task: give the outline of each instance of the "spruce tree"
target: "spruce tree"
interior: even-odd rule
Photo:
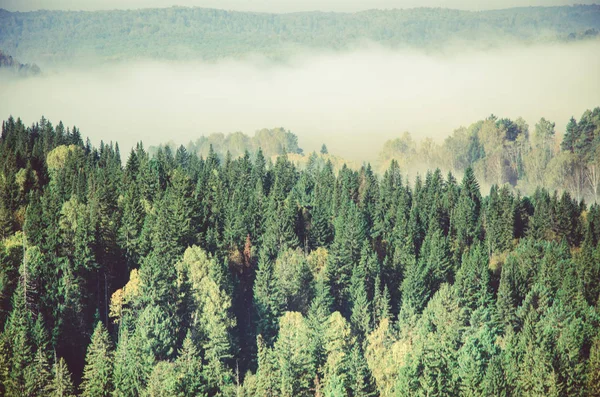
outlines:
[[[50,397],[70,397],[74,396],[74,387],[71,379],[71,375],[64,359],[60,358],[52,367],[52,377],[51,381],[46,388],[46,395]]]
[[[257,334],[262,335],[262,338],[269,343],[273,341],[276,334],[278,321],[281,311],[281,303],[273,270],[273,264],[264,251],[261,251],[254,285],[253,302],[257,317],[256,320]]]
[[[327,283],[323,272],[316,279],[315,296],[308,311],[307,320],[310,336],[310,342],[311,354],[313,358],[316,369],[322,374],[322,368],[325,363],[326,358],[325,343],[324,337],[327,330],[329,316],[331,313],[333,302],[330,292],[329,284]]]
[[[279,390],[277,394],[282,397],[303,396],[309,396],[309,391],[312,387],[312,382],[316,375],[310,348],[310,335],[308,327],[305,320],[301,314],[297,312],[286,312],[280,319],[278,338],[274,345],[274,352],[279,379]]]
[[[175,362],[175,369],[177,376],[177,390],[180,395],[185,396],[196,396],[201,397],[205,396],[204,390],[206,382],[203,376],[203,368],[200,353],[196,347],[189,333],[184,340],[178,357]]]
[[[256,394],[260,396],[269,397],[274,397],[278,395],[278,390],[279,386],[277,376],[277,368],[272,349],[267,347],[260,333],[257,338],[257,357],[258,367],[256,376],[257,376]]]
[[[371,312],[370,303],[368,300],[366,285],[366,271],[363,265],[357,263],[353,270],[350,289],[351,293],[350,299],[352,306],[351,316],[350,318],[353,326],[362,339],[371,329]]]
[[[86,364],[84,368],[81,387],[82,392],[82,396],[91,397],[96,397],[109,396],[112,391],[112,376],[113,362],[110,337],[102,322],[98,322],[91,339],[86,356]]]
[[[358,342],[355,342],[352,347],[348,361],[348,376],[349,378],[348,382],[351,395],[357,397],[370,397],[375,395],[375,384],[370,369],[364,356],[363,350]]]

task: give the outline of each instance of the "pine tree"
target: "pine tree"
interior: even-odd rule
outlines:
[[[82,396],[91,397],[109,396],[112,391],[112,371],[113,367],[110,338],[108,333],[102,322],[98,322],[91,339],[86,356],[86,364],[84,368],[81,387],[82,391]]]
[[[26,368],[25,377],[25,394],[28,396],[37,396],[41,397],[46,395],[46,390],[51,381],[51,375],[49,362],[44,351],[38,348],[32,363]]]
[[[519,302],[515,302],[514,267],[511,262],[506,262],[502,269],[497,295],[497,309],[499,317],[506,325],[512,325],[515,320],[515,305]]]
[[[309,335],[309,331],[306,322],[300,313],[296,312],[286,312],[280,319],[278,338],[274,346],[274,352],[279,379],[279,391],[277,394],[282,397],[303,396],[308,396],[311,388],[313,379],[316,375],[311,354]]]
[[[375,291],[373,301],[373,322],[375,327],[384,319],[390,320],[392,315],[391,310],[391,300],[388,286],[385,283],[381,289],[381,285],[382,285],[380,276],[378,274],[375,284]]]
[[[344,215],[336,220],[336,228],[334,240],[328,258],[328,262],[326,267],[327,277],[331,286],[331,291],[337,308],[346,313],[350,311],[348,303],[351,276],[353,267],[359,262],[363,243],[365,236],[365,227],[364,220],[356,205],[352,201],[347,201],[343,210]]]
[[[177,385],[178,393],[183,396],[196,396],[201,397],[205,396],[204,392],[205,388],[205,381],[202,375],[202,363],[200,353],[194,344],[189,332],[183,343],[179,356],[175,362],[175,368],[178,380]]]
[[[470,246],[480,235],[480,223],[481,195],[479,189],[479,185],[473,171],[470,167],[466,169],[461,186],[460,196],[451,221],[452,227],[454,228],[456,237],[456,250],[460,256],[466,247]]]
[[[116,397],[135,397],[142,394],[151,375],[152,369],[155,364],[155,358],[148,343],[139,333],[131,335],[127,329],[127,319],[121,322],[120,329],[120,335],[114,358],[113,378],[114,386],[114,391],[113,395]]]
[[[488,258],[479,243],[470,251],[464,254],[462,264],[456,275],[456,280],[454,286],[458,293],[460,303],[467,317],[476,309],[485,307],[491,303],[491,296],[489,287],[490,277],[488,267]]]
[[[10,369],[7,377],[6,386],[7,395],[20,395],[24,394],[26,369],[31,363],[33,358],[29,327],[30,329],[30,313],[25,304],[24,290],[22,288],[22,284],[19,284],[13,295],[13,309],[10,314],[5,327],[5,333],[10,349]]]
[[[596,337],[592,345],[590,352],[589,361],[587,365],[587,389],[586,391],[587,395],[596,397],[600,396],[600,337]]]
[[[486,386],[486,380],[490,359],[499,355],[500,351],[495,342],[495,334],[485,325],[479,329],[473,330],[474,333],[465,337],[464,342],[458,353],[458,368],[457,373],[461,380],[460,388],[462,395],[471,396],[478,396],[484,394],[484,390]],[[499,385],[488,384],[487,387],[497,386]]]
[[[415,261],[408,263],[405,271],[405,275],[401,285],[402,297],[402,307],[401,311],[405,311],[410,308],[418,313],[424,308],[427,301],[429,292],[426,287],[426,271],[427,269],[422,266]]]
[[[140,299],[146,306],[139,316],[137,328],[145,333],[145,337],[152,346],[152,350],[158,360],[174,357],[178,335],[178,326],[175,318],[177,297],[176,278],[176,271],[174,266],[164,263],[158,255],[151,253],[145,260],[140,270],[141,290]]]
[[[368,299],[366,287],[366,269],[364,269],[364,263],[355,265],[352,276],[350,291],[351,291],[350,298],[352,306],[352,310],[350,318],[354,328],[362,338],[371,331],[371,312],[370,303]]]
[[[208,388],[208,392],[211,396],[218,391],[233,383],[233,378],[231,372],[225,365],[226,361],[232,358],[232,346],[230,338],[230,331],[235,325],[235,319],[231,317],[229,312],[231,305],[231,300],[224,290],[220,289],[215,282],[208,279],[204,286],[206,295],[206,299],[200,319],[202,326],[202,331],[205,336],[203,347],[205,354],[206,365],[204,371],[207,380]]]
[[[30,194],[29,200],[29,204],[26,209],[25,218],[24,231],[28,242],[35,246],[41,247],[43,240],[44,230],[43,215],[43,211],[39,193],[37,190],[33,190]]]
[[[485,223],[486,239],[488,248],[488,252],[502,252],[511,247],[513,236],[513,232],[515,228],[515,214],[513,198],[506,186],[502,187],[499,192],[495,185],[491,190],[487,202],[485,217]]]
[[[52,378],[46,389],[47,396],[52,397],[71,397],[75,395],[70,373],[64,359],[60,358],[52,367]]]
[[[153,368],[152,372],[149,378],[147,386],[143,394],[152,397],[168,397],[177,395],[177,376],[174,363],[169,361],[159,361]]]
[[[272,350],[266,346],[264,340],[260,334],[257,338],[257,363],[258,361],[257,378],[256,395],[267,397],[274,397],[278,395],[277,369]]]
[[[329,286],[322,273],[317,277],[315,291],[315,296],[312,301],[307,316],[307,322],[309,329],[311,354],[313,358],[316,370],[321,371],[326,359],[325,344],[324,336],[328,326],[328,320],[330,315],[333,302],[330,292]]]
[[[277,330],[278,319],[281,312],[281,304],[278,291],[273,269],[273,264],[264,251],[261,251],[256,277],[253,288],[254,288],[253,303],[256,311],[257,319],[257,333],[268,343],[274,340]]]
[[[263,248],[268,250],[270,256],[275,257],[277,253],[285,250],[289,248],[297,248],[300,244],[296,231],[297,217],[297,206],[290,194],[286,199],[278,198],[276,192],[273,192],[270,197],[265,218],[265,232],[263,236]]]
[[[483,381],[483,394],[490,396],[499,396],[504,397],[508,395],[506,386],[506,382],[503,371],[501,355],[499,356],[495,356],[491,358],[486,371],[485,377]]]
[[[132,183],[123,198],[122,204],[123,210],[123,217],[121,222],[121,226],[119,230],[119,244],[125,251],[128,266],[132,267],[138,263],[139,257],[143,254],[140,240],[144,218],[144,214],[137,185]]]
[[[355,342],[350,353],[348,364],[349,387],[351,391],[351,395],[355,397],[369,397],[375,395],[375,387],[374,380],[371,374],[371,372],[359,343]]]
[[[568,151],[573,152],[575,147],[575,143],[579,137],[579,133],[577,123],[575,119],[572,116],[567,124],[565,134],[562,141],[561,146],[562,151]]]
[[[305,256],[301,250],[297,249],[295,250],[288,250],[280,252],[275,263],[273,271],[275,278],[275,290],[279,293],[279,298],[283,306],[285,311],[298,311],[306,313],[312,296],[312,274]]]
[[[326,395],[336,395],[339,393],[346,394],[350,381],[348,372],[350,355],[350,351],[352,343],[351,332],[349,325],[339,312],[335,312],[328,318],[328,325],[325,336],[325,349],[327,356],[325,365],[323,382],[325,386],[324,391]]]

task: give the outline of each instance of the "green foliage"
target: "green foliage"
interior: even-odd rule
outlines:
[[[282,311],[282,306],[273,270],[273,263],[264,252],[261,252],[259,260],[254,284],[253,303],[256,310],[257,333],[262,336],[265,340],[270,341],[274,340],[277,330],[279,316]]]
[[[305,320],[299,312],[286,312],[280,319],[278,338],[274,345],[274,354],[278,376],[278,395],[283,397],[302,396],[309,396],[312,383],[315,376],[315,369],[312,360],[309,339],[310,335],[308,327]]]
[[[113,379],[114,385],[114,396],[136,396],[141,394],[145,388],[155,362],[155,358],[148,343],[140,337],[140,333],[132,332],[128,329],[130,319],[126,318],[121,322],[118,342],[114,357]]]
[[[25,375],[25,394],[29,396],[46,396],[47,388],[51,381],[50,365],[45,353],[40,349],[38,349],[31,365],[27,369]]]
[[[112,391],[112,377],[113,363],[110,337],[102,322],[98,322],[93,334],[86,356],[86,360],[81,387],[82,395],[88,397],[98,397],[109,396]]]
[[[54,11],[23,13],[14,13],[3,10],[0,21],[5,31],[0,46],[10,53],[23,59],[33,59],[43,48],[50,60],[60,59],[69,54],[92,55],[100,59],[125,59],[155,56],[159,54],[166,59],[200,57],[206,59],[217,59],[256,53],[279,58],[296,53],[299,47],[318,49],[349,49],[364,39],[371,39],[387,47],[403,46],[433,48],[459,41],[474,42],[481,46],[488,46],[511,39],[519,41],[561,39],[584,37],[586,30],[592,38],[598,27],[597,19],[598,9],[592,6],[549,8],[533,7],[525,11],[516,9],[476,12],[445,9],[431,10],[373,10],[362,13],[321,13],[283,14],[249,13],[197,8],[148,9],[128,12],[111,11],[97,12]],[[229,142],[232,147],[238,147],[247,141],[234,133],[231,137],[217,136],[210,143]],[[69,34],[77,23],[83,23],[89,28],[77,35]],[[51,26],[43,25],[44,18],[52,18],[56,21]],[[26,35],[20,30],[20,26],[31,26]],[[205,37],[211,39],[199,42],[196,37]],[[140,46],[139,43],[153,43],[149,46]],[[380,33],[387,26],[386,35]]]
[[[177,381],[177,376],[175,372],[175,366],[172,362],[160,361],[154,367],[144,394],[153,397],[163,397],[174,396],[176,395]]]
[[[67,365],[63,358],[60,358],[57,363],[54,364],[52,368],[52,378],[46,389],[47,396],[54,397],[70,397],[75,395],[70,373],[67,367]]]
[[[311,289],[312,275],[307,260],[302,252],[298,249],[284,251],[280,253],[275,262],[273,272],[275,279],[274,289],[279,293],[279,298],[283,306],[285,311],[297,311],[306,313],[312,296]]]
[[[188,334],[184,340],[179,356],[175,362],[175,366],[177,377],[177,389],[178,395],[187,396],[192,395],[200,397],[204,396],[206,382],[203,375],[203,368],[200,353],[189,334]]]
[[[78,131],[43,120],[29,128],[11,118],[3,124],[0,148],[0,208],[4,208],[0,252],[0,395],[48,395],[125,396],[154,395],[244,396],[539,395],[598,395],[600,208],[578,200],[591,195],[590,173],[595,163],[585,146],[597,139],[597,111],[590,111],[569,127],[575,135],[571,147],[557,155],[553,122],[539,120],[530,139],[525,121],[491,117],[453,135],[443,145],[457,149],[455,163],[465,170],[462,183],[436,169],[412,183],[400,171],[401,164],[393,159],[380,179],[367,164],[356,171],[344,165],[336,172],[324,154],[311,156],[305,168],[296,167],[294,149],[294,136],[268,132],[257,134],[262,146],[278,136],[271,149],[281,154],[274,162],[244,151],[250,143],[238,134],[227,142],[245,152],[220,158],[210,145],[205,159],[190,148],[161,147],[152,157],[138,143],[123,168],[117,145],[84,146]],[[492,186],[489,196],[482,198],[478,181],[526,182],[532,170],[543,176],[542,165],[570,187],[554,192],[540,187],[529,197],[514,193],[509,185]],[[388,146],[415,155],[437,152],[433,142],[416,145],[408,135]],[[579,170],[585,185],[567,177]]]

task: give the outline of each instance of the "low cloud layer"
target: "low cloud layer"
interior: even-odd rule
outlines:
[[[123,152],[141,139],[148,146],[171,140],[185,144],[203,134],[240,131],[251,134],[259,128],[282,126],[299,135],[299,145],[307,150],[317,149],[326,142],[331,152],[355,160],[373,160],[385,140],[399,136],[404,131],[409,131],[418,139],[426,136],[441,139],[458,127],[494,114],[512,119],[522,115],[532,126],[542,116],[556,122],[558,131],[562,131],[570,116],[579,117],[584,110],[600,105],[600,41],[559,45],[521,47],[483,52],[462,51],[456,55],[435,56],[403,51],[399,52],[374,48],[343,54],[303,54],[285,64],[273,64],[263,60],[231,61],[217,63],[181,62],[143,62],[112,65],[83,70],[63,69],[40,77],[21,79],[0,75],[0,117],[4,119],[11,114],[20,117],[29,125],[43,115],[55,123],[62,119],[69,126],[74,124],[97,145],[101,141],[119,141]]]

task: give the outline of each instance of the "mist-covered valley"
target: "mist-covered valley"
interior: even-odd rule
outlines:
[[[44,75],[33,78],[19,78],[6,74],[0,78],[4,94],[0,96],[0,108],[6,117],[10,114],[21,117],[27,124],[37,121],[41,116],[79,127],[96,145],[100,140],[119,142],[122,148],[129,148],[142,139],[146,145],[156,145],[170,141],[185,145],[203,135],[241,131],[250,135],[262,128],[283,127],[298,135],[301,147],[307,152],[318,149],[325,142],[335,154],[356,162],[375,161],[384,142],[407,131],[417,140],[428,137],[441,141],[455,129],[492,115],[514,119],[521,116],[532,126],[543,116],[557,123],[557,132],[562,133],[568,120],[600,102],[600,42],[594,40],[567,44],[512,46],[484,51],[458,47],[431,54],[412,50],[395,51],[374,45],[346,53],[306,52],[281,62],[258,58],[212,62],[188,61],[144,61],[101,64],[97,67],[73,68],[66,65],[44,71]]]
[[[223,1],[237,7],[232,11],[176,6],[168,0],[9,0],[1,1],[0,28],[0,353],[0,396],[75,397],[197,396],[201,397],[600,396],[600,5],[565,5],[564,0],[533,0],[530,4],[563,6],[507,8],[516,1],[427,0],[425,5],[462,8],[368,9],[416,2],[412,0],[338,1]],[[184,5],[214,4],[214,0],[181,0]]]

